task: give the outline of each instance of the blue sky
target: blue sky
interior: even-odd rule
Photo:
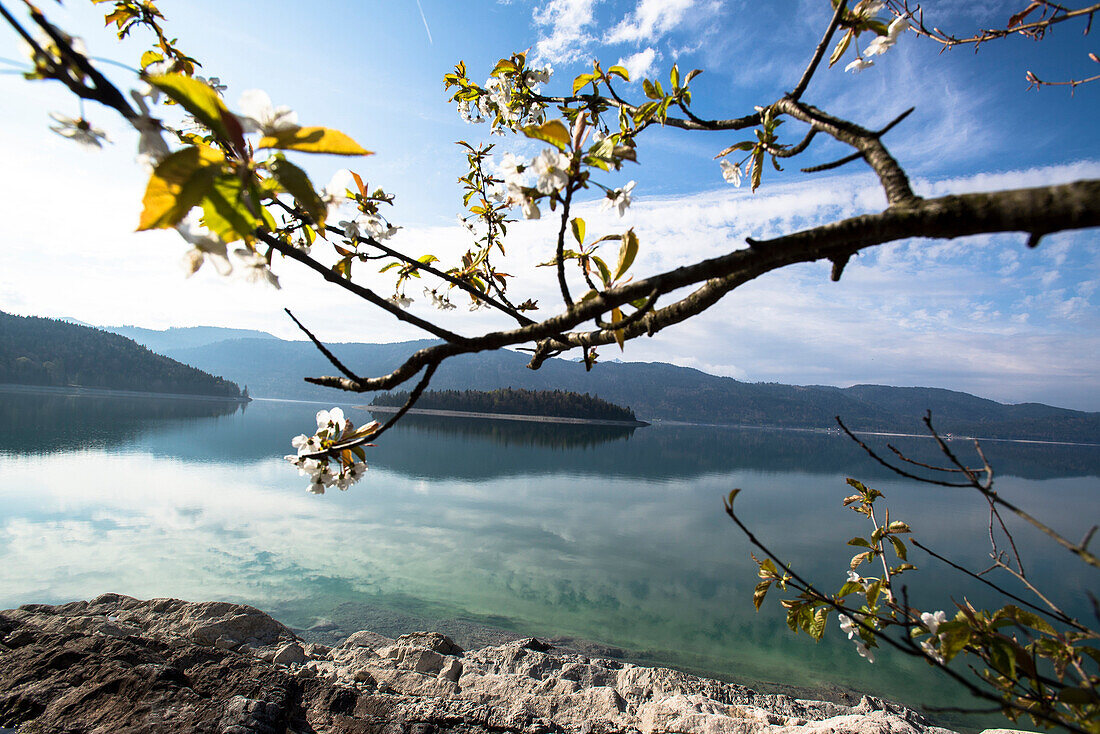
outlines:
[[[458,254],[466,247],[456,178],[465,171],[456,139],[486,140],[484,126],[466,126],[446,100],[440,79],[461,58],[480,80],[498,58],[520,49],[554,64],[550,90],[561,90],[595,58],[666,79],[670,64],[706,70],[693,83],[693,108],[702,117],[738,117],[792,87],[829,17],[827,0],[744,2],[708,0],[624,0],[335,2],[254,4],[167,0],[160,5],[181,45],[227,84],[230,108],[245,89],[260,88],[298,112],[302,122],[340,128],[377,154],[354,164],[365,179],[397,195],[392,220],[402,228],[395,241],[416,253]],[[1100,411],[1097,230],[1049,237],[1038,250],[1026,250],[1022,235],[896,243],[853,260],[840,284],[829,282],[827,265],[810,265],[770,274],[731,294],[703,316],[656,336],[602,352],[605,359],[669,361],[747,380],[846,385],[862,382],[948,387],[1010,402],[1036,401]],[[323,338],[335,341],[399,341],[423,336],[284,263],[275,266],[284,287],[278,291],[217,276],[209,267],[185,280],[178,265],[186,246],[173,232],[133,233],[145,176],[133,160],[135,136],[108,111],[88,107],[87,116],[114,140],[102,151],[82,150],[48,131],[48,110],[78,116],[78,106],[55,84],[32,84],[10,74],[0,76],[6,119],[0,149],[8,173],[0,182],[6,213],[0,257],[0,310],[154,328],[208,324],[261,329],[297,339],[281,308],[287,305]],[[819,73],[805,100],[872,128],[914,105],[917,111],[885,139],[924,195],[1058,183],[1100,176],[1097,130],[1100,84],[1026,92],[1025,72],[1053,80],[1096,74],[1086,53],[1099,50],[1080,24],[1066,23],[1039,44],[1020,38],[942,53],[937,45],[909,33],[873,67],[856,76],[837,68]],[[766,237],[883,207],[873,176],[857,165],[809,177],[796,169],[835,158],[841,148],[825,142],[779,174],[770,171],[756,194],[724,184],[713,155],[745,134],[693,133],[663,129],[641,139],[638,164],[600,180],[615,187],[636,179],[635,202],[623,219],[599,212],[597,192],[581,210],[591,231],[614,232],[634,225],[643,244],[634,272],[641,276],[741,247],[745,236]],[[507,271],[516,274],[515,292],[537,298],[548,316],[556,303],[551,272],[530,266],[551,256],[553,220],[513,225]],[[115,42],[90,3],[43,6],[54,22],[84,37],[93,54],[133,64],[144,44]],[[946,0],[930,5],[936,26],[964,31],[1003,23],[1019,3]],[[468,334],[505,325],[490,314],[458,311],[440,316],[448,327]],[[319,186],[346,161],[299,156]],[[539,147],[529,141],[494,137],[500,149],[534,156]],[[0,28],[0,57],[20,57],[13,33]],[[121,87],[134,84],[125,71],[104,66]],[[421,300],[412,309],[437,317]],[[798,132],[792,122],[781,129],[792,139]],[[624,93],[641,96],[636,83]]]

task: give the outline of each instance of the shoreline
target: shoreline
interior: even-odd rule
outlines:
[[[520,734],[555,731],[565,734],[762,734],[842,732],[916,734],[953,734],[909,707],[858,692],[845,704],[768,693],[668,668],[641,666],[605,658],[596,651],[578,653],[532,636],[466,649],[444,633],[417,631],[393,637],[361,629],[333,645],[312,643],[256,607],[225,602],[193,602],[164,598],[145,601],[110,592],[94,599],[58,605],[31,604],[0,612],[0,631],[7,649],[0,662],[0,722],[30,730],[209,731],[260,732],[286,729],[324,734],[388,731],[413,733]]]
[[[9,383],[0,383],[0,392],[66,395],[75,396],[112,397],[127,397],[181,399],[245,404],[251,402],[252,398],[211,395],[175,393],[163,393],[107,388],[76,386],[62,386],[28,385]]]
[[[644,421],[622,421],[602,419],[575,418],[551,416],[540,416],[520,414],[490,413],[467,411],[456,411],[433,409],[423,409],[413,408],[406,412],[412,415],[425,415],[443,417],[483,418],[489,419],[527,422],[624,427],[644,427],[652,424]],[[371,412],[396,413],[400,408],[388,406],[360,405],[354,407]]]

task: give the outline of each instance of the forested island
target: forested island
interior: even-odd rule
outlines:
[[[417,409],[566,418],[612,421],[637,422],[634,411],[591,395],[561,390],[530,390],[506,388],[489,391],[463,390],[426,391],[415,404]],[[409,394],[403,391],[379,394],[374,398],[372,405],[383,407],[400,407],[408,400]]]
[[[127,338],[97,329],[48,318],[17,316],[0,312],[0,384],[8,384],[60,388],[88,388],[211,397],[239,400],[247,399],[247,390],[242,390],[236,383],[215,376],[155,353]]]

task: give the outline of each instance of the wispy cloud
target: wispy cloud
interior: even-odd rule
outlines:
[[[547,61],[558,64],[574,62],[585,58],[591,45],[597,39],[587,30],[595,23],[594,8],[597,0],[552,0],[534,11],[533,20],[543,33],[536,45],[536,56],[539,61]]]
[[[611,31],[607,39],[607,43],[631,43],[652,42],[655,38],[667,33],[679,26],[689,11],[699,4],[696,0],[639,0],[635,10],[622,19]]]
[[[626,68],[632,81],[636,81],[651,74],[655,61],[659,55],[653,47],[649,47],[625,58],[620,58],[618,64]]]

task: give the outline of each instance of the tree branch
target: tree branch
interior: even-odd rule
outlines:
[[[910,207],[891,207],[880,213],[862,215],[765,241],[750,240],[750,247],[613,288],[575,306],[571,310],[526,327],[490,333],[420,350],[393,372],[357,383],[338,377],[306,378],[312,383],[356,391],[389,389],[402,383],[434,359],[494,349],[565,335],[566,339],[555,338],[549,346],[558,351],[610,343],[615,335],[608,331],[565,333],[577,326],[630,301],[655,292],[659,295],[705,281],[696,291],[677,302],[655,311],[625,330],[627,339],[654,332],[704,311],[731,290],[763,274],[796,263],[828,259],[892,241],[920,237],[948,239],[976,234],[1016,231],[1058,231],[1100,226],[1100,180],[1088,180],[1054,186],[949,196],[915,201]],[[322,273],[329,274],[323,266],[316,265]],[[332,274],[342,284],[347,282]]]

